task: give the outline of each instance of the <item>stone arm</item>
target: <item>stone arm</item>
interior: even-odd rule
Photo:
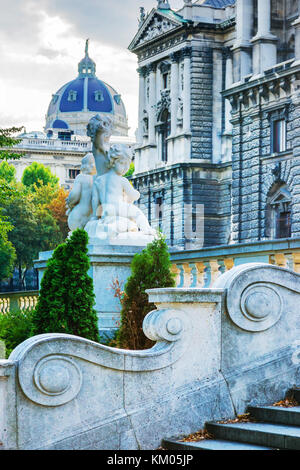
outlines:
[[[78,178],[76,178],[72,189],[70,192],[66,202],[67,202],[67,207],[69,210],[68,212],[74,208],[74,206],[78,204],[81,198],[81,193],[82,187],[81,189],[81,184]]]
[[[94,183],[92,191],[92,220],[98,219],[99,217],[98,212],[99,214],[99,207],[101,204],[98,189],[96,184]]]
[[[126,195],[128,202],[132,203],[132,202],[136,201],[140,198],[140,194],[139,191],[135,190],[128,180],[126,179],[128,178],[123,177],[123,189]]]

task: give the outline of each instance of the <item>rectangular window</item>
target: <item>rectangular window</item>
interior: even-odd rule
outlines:
[[[291,213],[289,212],[282,212],[278,214],[276,224],[276,238],[290,238],[291,236]]]
[[[163,77],[163,89],[167,89],[168,87],[168,73],[164,73],[162,77]]]
[[[80,170],[78,169],[69,169],[69,179],[73,180],[80,174]]]
[[[286,149],[286,123],[285,119],[279,119],[281,120],[277,120],[273,121],[272,144],[272,153],[277,153],[284,152]]]

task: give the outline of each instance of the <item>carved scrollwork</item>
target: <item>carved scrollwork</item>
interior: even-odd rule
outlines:
[[[226,309],[229,316],[233,323],[245,331],[256,332],[264,331],[274,326],[280,319],[284,310],[284,291],[289,296],[289,290],[300,293],[299,284],[299,275],[286,269],[266,264],[256,263],[236,267],[221,276],[214,285],[214,287],[226,287]]]
[[[178,310],[162,309],[151,312],[145,317],[143,325],[143,329],[146,336],[153,341],[164,341],[173,342],[178,341],[181,337],[183,333],[184,329],[184,316],[183,312],[179,312]]]
[[[26,371],[23,363],[19,370],[19,382],[25,394],[33,401],[41,405],[50,406],[57,406],[65,404],[74,399],[80,391],[82,383],[82,375],[80,370],[75,361],[62,355],[56,354],[43,357],[35,364],[31,367],[31,363],[26,363]],[[32,376],[28,373],[28,366],[33,369]],[[33,385],[31,376],[32,377],[33,375]]]

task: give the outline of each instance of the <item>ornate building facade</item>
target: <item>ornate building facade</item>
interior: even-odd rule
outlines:
[[[299,97],[298,82],[300,51],[300,36],[299,2],[291,0],[212,0],[184,1],[181,9],[175,12],[167,1],[159,0],[156,8],[146,15],[142,7],[139,30],[128,48],[138,57],[140,82],[138,143],[135,155],[136,171],[133,182],[142,194],[141,202],[152,224],[161,226],[170,246],[176,248],[190,248],[199,244],[197,221],[204,209],[204,246],[209,246],[299,236],[300,223],[298,203],[300,169],[299,111]]]

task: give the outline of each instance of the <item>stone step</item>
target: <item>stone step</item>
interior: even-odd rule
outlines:
[[[260,407],[249,407],[247,411],[257,420],[275,424],[282,424],[294,426],[300,426],[300,406],[298,407],[286,408],[282,407],[270,406],[262,406]]]
[[[180,450],[184,451],[189,450],[220,450],[224,451],[229,450],[229,451],[236,450],[240,451],[243,450],[252,450],[256,451],[263,450],[274,450],[273,448],[269,447],[246,443],[230,441],[210,439],[207,439],[196,442],[185,442],[179,441],[175,439],[164,439],[162,442],[162,447],[169,450]]]
[[[293,426],[278,424],[274,424],[262,422],[255,422],[223,424],[211,422],[206,424],[206,428],[208,432],[218,439],[242,442],[257,445],[271,447],[278,449],[300,450],[300,428]]]

